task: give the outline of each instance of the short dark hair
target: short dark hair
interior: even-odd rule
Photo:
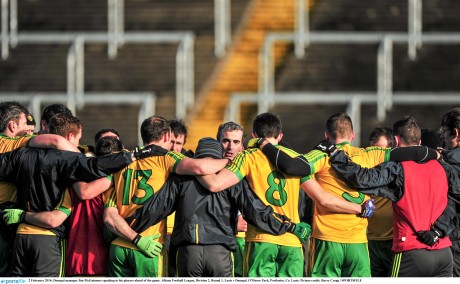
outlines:
[[[17,102],[2,102],[4,103],[0,103],[0,131],[2,132],[6,131],[9,122],[12,121],[18,123],[22,113],[26,115],[28,114],[28,109],[23,106]]]
[[[383,136],[387,139],[388,143],[388,147],[392,147],[393,133],[391,129],[386,127],[376,127],[371,133],[369,139],[369,144],[372,145],[373,145]]]
[[[345,113],[341,112],[342,113],[337,113],[329,117],[326,123],[326,130],[329,135],[332,139],[343,138],[347,137],[347,136],[352,134],[353,130],[353,126],[351,118]]]
[[[185,144],[188,133],[188,131],[187,127],[183,121],[181,120],[170,120],[169,123],[171,130],[174,134],[176,136],[180,135],[184,135],[184,144]]]
[[[48,106],[43,110],[41,118],[42,122],[43,120],[48,124],[50,124],[50,121],[52,117],[58,114],[63,114],[73,115],[71,111],[65,106],[62,104],[53,104]]]
[[[436,150],[437,148],[442,146],[442,141],[438,133],[432,130],[426,129],[422,129],[421,132],[421,145],[426,146],[432,149],[434,149]]]
[[[253,131],[258,137],[263,138],[278,138],[278,137],[282,131],[282,125],[281,120],[277,114],[268,112],[260,114],[254,119],[253,124]]]
[[[56,134],[65,137],[70,133],[76,135],[79,133],[83,126],[80,120],[76,117],[70,114],[66,113],[60,113],[62,114],[57,114],[51,117],[50,121],[48,125],[50,135],[51,134]]]
[[[455,131],[457,128],[460,132],[460,107],[455,107],[450,110],[446,113],[444,114],[441,120],[441,126],[443,129],[443,131],[447,131],[448,135],[450,136],[454,135]]]
[[[216,137],[219,142],[220,142],[223,137],[224,133],[233,131],[238,130],[243,132],[243,139],[245,135],[244,130],[244,128],[240,125],[232,121],[221,124],[218,129],[218,131]]]
[[[418,145],[421,139],[421,130],[416,119],[407,115],[402,118],[396,121],[393,125],[393,136],[400,136],[401,141],[408,145]]]
[[[117,130],[110,128],[106,128],[99,130],[95,135],[94,140],[96,144],[103,134],[108,133],[113,133],[120,137],[120,136]]]
[[[122,142],[118,139],[112,136],[106,136],[108,137],[103,137],[97,141],[95,148],[95,152],[96,156],[101,156],[109,154],[123,150],[123,146]]]
[[[144,145],[148,144],[155,141],[159,141],[164,134],[170,132],[170,128],[169,123],[166,119],[160,116],[154,115],[144,120],[141,126],[141,135]]]

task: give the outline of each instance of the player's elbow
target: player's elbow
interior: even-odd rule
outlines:
[[[334,204],[330,198],[320,198],[317,200],[315,200],[315,203],[321,207],[326,208],[331,208]]]
[[[82,200],[88,200],[93,198],[97,196],[99,193],[94,186],[91,185],[92,183],[81,182],[77,182],[73,184],[73,187],[74,191],[78,197]]]
[[[213,193],[219,192],[222,190],[217,186],[212,185],[208,187],[208,190]]]
[[[82,200],[87,200],[91,199],[95,197],[93,193],[92,194],[89,190],[87,191],[84,190],[82,191],[78,194],[77,193],[78,197]]]
[[[116,217],[115,215],[119,214],[118,213],[117,209],[114,207],[109,207],[104,210],[103,219],[104,224],[111,230],[115,227],[114,225]]]
[[[195,167],[194,170],[195,175],[204,175],[208,174],[208,173],[207,169],[205,165],[199,165]]]
[[[211,192],[214,193],[219,192],[225,189],[220,182],[220,180],[218,180],[212,179],[214,180],[210,181],[206,184],[206,188]]]
[[[48,222],[49,227],[51,228],[55,228],[60,226],[63,222],[62,220],[59,220],[55,218],[51,218]]]
[[[56,228],[63,224],[63,223],[68,216],[61,212],[58,213],[60,214],[54,214],[54,215],[47,218],[44,221],[43,227],[45,227],[49,229]],[[54,212],[56,212],[55,210]]]

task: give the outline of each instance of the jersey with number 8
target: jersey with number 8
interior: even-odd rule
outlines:
[[[258,149],[249,149],[240,153],[227,168],[238,176],[240,180],[245,177],[254,192],[264,204],[269,205],[278,213],[289,217],[292,221],[296,223],[300,222],[298,209],[300,189],[300,185],[306,177],[301,179],[297,177],[287,176],[277,170],[270,163],[264,154]],[[248,225],[248,230],[246,234],[246,242],[265,242],[279,245],[299,247],[302,245],[299,240],[294,234],[286,234],[279,236],[274,236],[252,226]],[[287,153],[292,157],[298,156],[299,154],[287,148],[277,145],[278,148]]]

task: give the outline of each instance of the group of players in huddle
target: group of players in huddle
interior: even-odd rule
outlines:
[[[201,138],[194,153],[183,149],[188,131],[183,122],[155,116],[144,119],[140,129],[143,145],[131,151],[125,150],[116,129],[104,129],[97,133],[93,150],[79,145],[83,124],[64,105],[49,105],[42,114],[39,134],[27,135],[29,111],[16,102],[0,103],[0,204],[3,220],[0,241],[0,275],[26,277],[99,276],[122,277],[235,277],[315,277],[426,276],[449,277],[458,275],[456,251],[458,235],[457,196],[460,189],[460,152],[457,148],[460,142],[460,108],[452,108],[442,117],[440,137],[444,143],[442,150],[420,145],[422,134],[419,124],[413,117],[405,116],[394,123],[391,138],[394,148],[373,146],[362,148],[351,145],[354,138],[352,121],[346,113],[332,114],[326,123],[324,140],[308,153],[300,154],[283,145],[282,120],[274,113],[262,113],[253,120],[252,137],[244,148],[244,128],[233,122],[222,123],[215,138]],[[392,236],[367,242],[368,217],[379,214],[382,197],[390,204],[391,216],[385,216],[385,222],[391,224]]]

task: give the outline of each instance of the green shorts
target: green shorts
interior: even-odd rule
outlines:
[[[245,252],[244,273],[245,277],[303,277],[304,259],[303,251],[301,247],[282,246],[270,243],[256,242],[247,242]]]
[[[111,244],[109,252],[109,277],[160,277],[167,276],[164,264],[163,266],[165,250],[163,250],[159,256],[151,258],[146,256],[145,254],[140,251],[119,246]]]
[[[352,244],[332,242],[311,238],[309,269],[309,275],[312,277],[371,277],[369,254],[368,250],[367,243],[360,243]]]
[[[234,273],[235,277],[242,277],[243,275],[243,262],[245,246],[245,238],[238,238],[237,236],[236,241],[236,252],[233,254],[234,258]]]

